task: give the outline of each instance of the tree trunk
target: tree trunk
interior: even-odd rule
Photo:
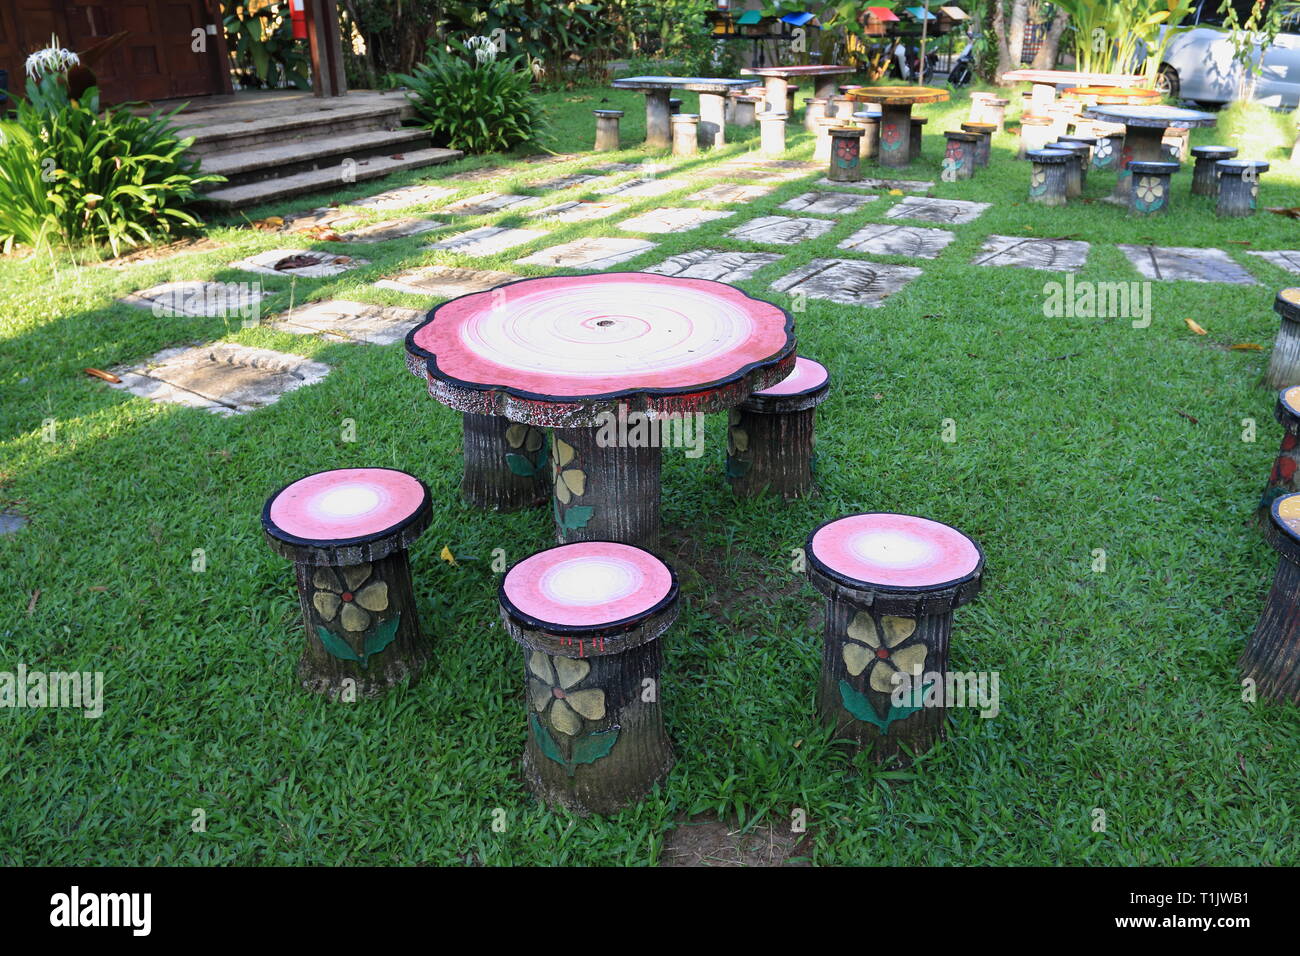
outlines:
[[[1049,28],[1045,38],[1031,65],[1035,69],[1050,70],[1055,69],[1061,39],[1070,21],[1069,14],[1062,10],[1058,10]]]
[[[1010,85],[1002,80],[1004,74],[1014,69],[1008,42],[1006,22],[1001,0],[996,0],[992,5],[992,31],[996,40],[997,54],[997,65],[994,80],[998,85]]]
[[[1010,20],[1008,28],[1007,42],[1010,61],[1012,70],[1021,68],[1022,55],[1028,18],[1028,8],[1029,0],[1013,0]]]

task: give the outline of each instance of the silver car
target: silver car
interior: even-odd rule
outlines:
[[[1228,32],[1223,27],[1224,16],[1220,11],[1222,0],[1201,0],[1183,24],[1192,28],[1174,37],[1167,46],[1160,68],[1157,88],[1173,99],[1186,99],[1209,104],[1224,104],[1237,99],[1245,68],[1234,60]],[[1269,106],[1290,109],[1300,105],[1300,12],[1291,12],[1285,17],[1283,28],[1272,45],[1262,52],[1262,71],[1258,79],[1256,98]],[[1240,23],[1245,23],[1255,0],[1230,0]]]

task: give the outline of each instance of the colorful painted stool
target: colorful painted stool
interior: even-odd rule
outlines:
[[[1272,389],[1285,389],[1300,384],[1300,288],[1288,288],[1280,291],[1275,299],[1274,310],[1282,318],[1275,338],[1268,367],[1263,378],[1263,384]]]
[[[699,150],[699,131],[700,127],[698,114],[690,114],[680,113],[670,116],[670,121],[672,133],[672,155],[682,157],[696,155]]]
[[[993,133],[998,129],[995,124],[978,122],[965,122],[960,125],[963,132],[977,134],[979,139],[976,145],[974,167],[988,167],[991,156],[991,141]]]
[[[1135,161],[1129,163],[1128,168],[1130,175],[1130,211],[1137,216],[1166,215],[1171,205],[1171,176],[1180,169],[1178,162],[1166,161]]]
[[[965,180],[973,178],[982,136],[978,133],[949,130],[945,133],[946,143],[945,156],[943,164],[944,179]]]
[[[1230,159],[1217,161],[1216,166],[1219,176],[1219,189],[1216,214],[1221,217],[1246,217],[1253,216],[1257,207],[1259,184],[1259,176],[1270,168],[1267,161]]]
[[[859,127],[845,126],[835,126],[829,130],[831,142],[831,153],[828,169],[828,179],[834,182],[857,182],[862,179],[861,164],[861,147],[867,131]]]
[[[880,146],[879,139],[880,113],[862,110],[853,113],[853,119],[864,132],[860,153],[864,159],[878,159]]]
[[[1052,133],[1052,122],[1050,118],[1030,115],[1021,116],[1020,135],[1018,153],[1018,158],[1025,159],[1032,152],[1044,149],[1053,138]]]
[[[307,643],[296,672],[304,688],[337,699],[351,688],[357,697],[376,697],[403,680],[416,681],[429,663],[429,650],[420,630],[407,553],[408,547],[424,532],[431,520],[430,493],[422,481],[404,472],[385,468],[356,468],[318,472],[287,485],[267,500],[261,523],[271,548],[294,563]]]
[[[928,118],[912,116],[910,122],[909,159],[914,162],[922,157],[922,140],[923,128],[928,122]]]
[[[1252,680],[1260,697],[1278,702],[1300,703],[1300,606],[1296,603],[1300,592],[1300,492],[1277,497],[1272,503],[1269,522],[1265,525],[1265,534],[1271,545],[1278,551],[1279,559],[1272,588],[1267,597],[1262,615],[1238,662],[1242,678]]]
[[[620,131],[620,121],[624,114],[623,110],[603,109],[598,109],[593,111],[596,118],[596,137],[594,150],[598,152],[609,151],[616,151],[621,148]]]
[[[1074,162],[1072,166],[1067,167],[1067,198],[1073,198],[1081,197],[1086,186],[1086,174],[1090,149],[1086,144],[1062,140],[1049,144],[1047,148],[1068,151],[1074,156]]]
[[[1029,191],[1029,201],[1050,206],[1061,206],[1067,204],[1067,177],[1069,169],[1076,162],[1074,154],[1069,151],[1043,148],[1029,151],[1026,157],[1032,161],[1032,170]]]
[[[540,800],[584,813],[611,814],[638,800],[666,776],[673,762],[671,743],[664,729],[659,681],[662,665],[661,638],[678,614],[678,585],[673,569],[649,552],[635,546],[603,541],[587,541],[543,550],[510,567],[498,592],[506,632],[523,647],[527,700],[527,734],[522,767],[529,787]]]
[[[815,408],[829,396],[830,380],[827,368],[812,360],[798,356],[793,372],[777,385],[752,393],[744,403],[729,412],[725,473],[735,495],[753,498],[766,492],[790,499],[806,495],[814,486]]]
[[[1297,467],[1300,463],[1300,386],[1293,386],[1279,391],[1277,404],[1275,408],[1275,419],[1285,428],[1279,451],[1271,471],[1268,483],[1261,498],[1259,509],[1266,511],[1278,497],[1300,491],[1300,484],[1297,480]]]
[[[1222,160],[1236,158],[1238,151],[1235,147],[1207,145],[1192,147],[1191,153],[1194,158],[1194,164],[1191,194],[1213,197],[1218,196],[1218,176],[1217,163]]]
[[[1063,136],[1058,138],[1058,142],[1065,143],[1082,144],[1088,147],[1088,151],[1085,164],[1085,183],[1086,181],[1086,170],[1093,167],[1093,155],[1098,143],[1098,138],[1090,135],[1075,133],[1077,134]],[[1087,129],[1086,123],[1084,128]]]
[[[759,112],[758,119],[760,130],[760,151],[767,156],[776,156],[785,152],[786,146],[786,124],[790,114],[783,112],[768,112]]]
[[[1190,129],[1173,127],[1166,130],[1162,138],[1161,147],[1163,155],[1169,160],[1181,163],[1187,159],[1190,142]]]
[[[1102,133],[1097,136],[1097,143],[1093,151],[1092,162],[1093,168],[1099,170],[1118,170],[1122,162],[1124,146],[1124,135],[1122,131],[1117,133]]]
[[[949,646],[953,609],[973,600],[980,588],[984,564],[983,553],[973,540],[950,526],[921,517],[888,513],[867,513],[836,519],[819,526],[810,536],[805,549],[809,581],[827,597],[822,668],[817,697],[818,714],[823,724],[833,729],[835,738],[851,740],[858,750],[871,745],[873,758],[882,759],[901,753],[904,746],[913,753],[925,752],[944,734]]]

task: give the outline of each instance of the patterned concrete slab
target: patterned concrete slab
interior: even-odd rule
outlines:
[[[609,177],[591,173],[577,173],[528,183],[527,188],[536,190],[561,191],[596,182],[599,182]]]
[[[426,315],[423,310],[360,303],[344,300],[330,300],[302,305],[282,314],[270,323],[271,328],[292,334],[317,334],[331,341],[388,345],[399,341]]]
[[[339,242],[375,243],[390,241],[427,233],[446,227],[442,222],[418,216],[369,224],[339,235]]]
[[[612,162],[598,165],[591,167],[592,170],[603,174],[620,174],[640,171],[645,168],[643,164],[635,163],[626,163]]]
[[[729,237],[745,241],[768,244],[787,245],[794,245],[804,241],[819,238],[836,226],[831,220],[777,216],[758,217],[727,233]]]
[[[659,208],[637,216],[618,224],[617,228],[623,231],[657,234],[681,232],[692,230],[710,222],[733,216],[735,212],[692,208]]]
[[[282,231],[301,232],[323,227],[344,228],[361,221],[362,217],[350,211],[346,212],[334,207],[319,207],[314,209],[288,214],[283,217]]]
[[[466,198],[440,209],[439,212],[452,215],[465,216],[490,215],[506,209],[527,207],[540,201],[540,197],[536,197],[512,194],[486,193]]]
[[[849,193],[812,191],[800,195],[782,204],[778,208],[790,211],[821,215],[842,215],[857,212],[864,206],[879,199],[877,195],[860,195]]]
[[[762,185],[719,183],[699,191],[687,197],[687,201],[698,202],[729,203],[746,203],[763,197],[771,193],[775,187]]]
[[[979,254],[972,261],[973,265],[994,266],[1010,266],[1059,271],[1076,271],[1085,265],[1090,246],[1087,242],[1074,240],[1033,238],[996,235],[989,235]]]
[[[365,208],[384,209],[396,209],[439,202],[456,193],[455,189],[425,184],[414,184],[386,191],[364,199],[350,202],[348,205]]]
[[[597,194],[611,196],[615,195],[625,198],[650,198],[664,195],[687,187],[691,184],[684,179],[665,178],[659,179],[635,178],[613,186],[598,190]]]
[[[815,187],[834,189],[848,189],[878,191],[890,191],[895,190],[906,193],[917,193],[926,192],[934,188],[934,181],[917,181],[867,178],[855,183],[830,181],[827,177],[815,182]]]
[[[118,300],[124,304],[151,310],[157,317],[233,318],[250,319],[257,317],[264,294],[261,282],[231,283],[196,281],[173,281],[154,286],[131,294]]]
[[[1258,285],[1257,280],[1222,250],[1210,248],[1142,246],[1121,244],[1117,246],[1144,277],[1155,280],[1172,281],[1215,282],[1243,285]]]
[[[212,343],[202,347],[166,349],[140,365],[115,371],[122,381],[109,386],[153,401],[173,403],[226,415],[240,414],[273,404],[284,394],[320,381],[331,371],[329,366],[294,355],[229,343]]]
[[[1278,267],[1293,273],[1300,274],[1300,251],[1251,251],[1246,254],[1263,259]]]
[[[838,248],[868,254],[905,256],[932,259],[940,255],[944,248],[956,238],[955,234],[946,230],[920,227],[886,224],[869,224],[840,243]]]
[[[495,166],[487,166],[475,169],[467,170],[446,176],[441,178],[442,181],[449,181],[461,183],[472,182],[482,182],[501,177],[505,173],[505,169]]]
[[[972,221],[980,216],[992,204],[950,199],[940,199],[925,197],[908,196],[886,211],[885,216],[892,219],[913,219],[944,224],[960,224]]]
[[[633,258],[656,247],[655,243],[638,239],[606,238],[586,238],[545,249],[519,260],[519,264],[546,266],[556,268],[562,267],[583,270],[602,270]]]
[[[22,529],[27,523],[27,519],[21,515],[13,512],[5,511],[0,511],[0,536],[12,534]]]
[[[687,278],[708,279],[723,282],[735,282],[751,278],[761,269],[784,258],[782,254],[755,252],[727,252],[709,249],[700,249],[670,257],[660,264],[641,270],[649,273]]]
[[[843,304],[878,308],[890,296],[921,275],[923,270],[910,266],[890,265],[854,260],[832,259],[816,259],[772,284],[772,289],[793,294],[804,294],[811,298],[824,299]]]
[[[429,245],[426,249],[476,256],[484,256],[493,255],[546,236],[544,231],[501,227],[480,227]]]
[[[576,223],[604,218],[622,209],[626,208],[626,204],[607,201],[591,201],[575,200],[545,207],[526,214],[527,218],[542,221],[565,223]]]
[[[825,172],[825,164],[796,161],[768,160],[740,157],[723,163],[693,175],[698,178],[711,179],[754,179],[772,182],[785,182],[806,177],[818,171]]]
[[[319,279],[329,278],[369,264],[369,260],[311,250],[280,249],[264,252],[230,264],[232,268],[267,275]]]
[[[405,271],[393,277],[376,282],[375,287],[390,289],[410,294],[432,296],[440,298],[452,298],[489,290],[506,282],[516,281],[523,277],[512,273],[435,265]]]

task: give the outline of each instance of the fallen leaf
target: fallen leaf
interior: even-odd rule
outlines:
[[[109,589],[105,586],[90,586],[89,590],[93,592],[105,592]]]
[[[440,554],[440,558],[445,561],[454,566],[458,566],[458,562],[448,546],[444,546]]]
[[[41,589],[37,588],[31,594],[26,613],[30,616],[33,612],[41,595]]]
[[[282,217],[274,216],[251,222],[251,224],[254,229],[265,231],[276,231],[283,227],[284,221]]]
[[[1276,214],[1286,216],[1290,218],[1300,219],[1300,207],[1267,207],[1267,211]]]
[[[1230,346],[1230,350],[1247,351],[1262,351],[1264,346],[1254,343],[1238,343]]]
[[[121,379],[116,375],[94,368],[85,368],[84,373],[91,376],[96,377],[108,382],[116,384],[120,383]]]
[[[904,195],[903,191],[899,189],[890,189],[888,192],[889,195],[899,196]]]
[[[405,156],[399,153],[400,154],[393,154],[390,158],[394,160],[399,161],[404,160]]]
[[[272,267],[277,271],[289,271],[319,265],[320,263],[316,257],[302,254],[295,254],[284,258],[276,262]]]
[[[1191,318],[1185,318],[1185,322],[1190,331],[1199,335],[1205,335],[1208,333],[1204,328]]]
[[[1179,409],[1173,409],[1177,414],[1191,422],[1193,424],[1199,424],[1198,419]]]

